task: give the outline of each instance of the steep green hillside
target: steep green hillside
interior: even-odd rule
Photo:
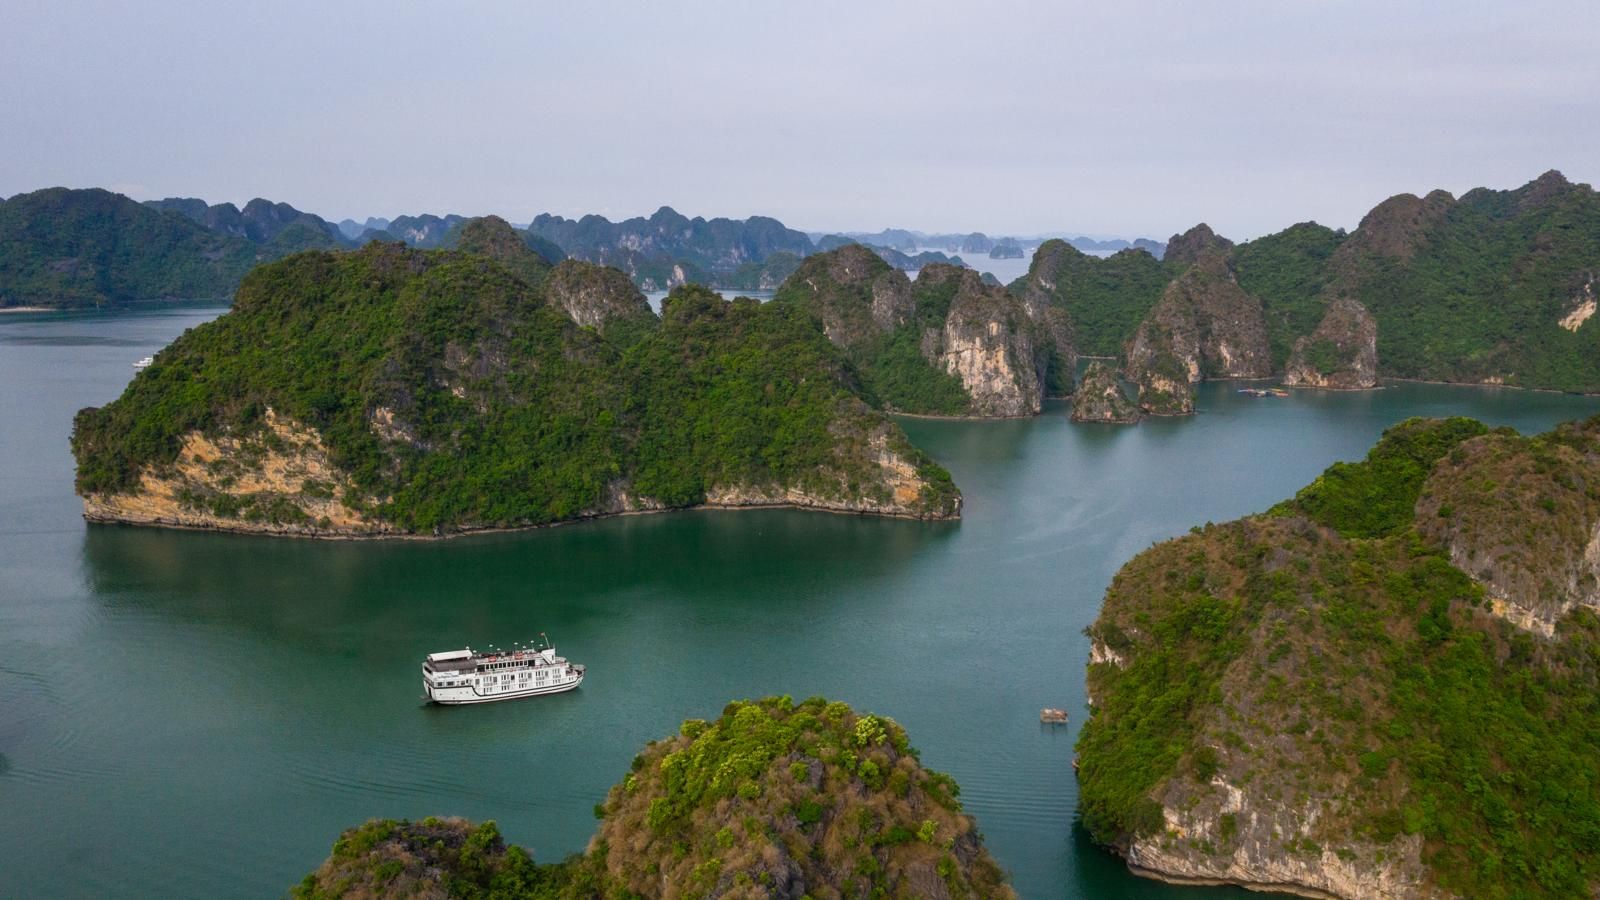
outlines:
[[[468,220],[452,229],[444,241],[446,248],[491,257],[535,289],[542,286],[554,263],[529,242],[527,235],[517,231],[497,215]]]
[[[1274,366],[1281,370],[1287,363],[1295,338],[1312,333],[1322,317],[1326,306],[1320,294],[1332,276],[1328,261],[1342,241],[1344,235],[1312,222],[1296,224],[1285,230],[1238,246],[1233,253],[1234,269],[1241,289],[1262,298]]]
[[[257,250],[248,240],[216,234],[178,213],[156,211],[110,191],[54,188],[16,196],[0,203],[0,306],[90,307],[152,299],[227,297],[243,274],[256,262]]]
[[[1203,528],[1138,555],[1116,575],[1095,625],[1088,685],[1095,705],[1079,741],[1082,815],[1092,834],[1140,867],[1169,876],[1316,890],[1339,896],[1591,897],[1600,883],[1600,666],[1600,604],[1582,548],[1600,529],[1600,419],[1531,439],[1490,432],[1475,421],[1408,422],[1388,431],[1364,463],[1337,466],[1272,514]],[[1574,574],[1573,591],[1553,599],[1544,586]],[[1515,492],[1495,486],[1512,468],[1518,472]],[[1488,566],[1463,572],[1452,560]]]
[[[722,300],[703,288],[680,289],[667,299],[659,327],[651,316],[620,343],[578,323],[536,287],[487,256],[374,243],[355,253],[306,253],[254,270],[241,285],[233,311],[178,338],[113,404],[79,413],[73,436],[79,486],[92,517],[122,521],[316,533],[448,532],[474,528],[527,526],[604,513],[704,503],[784,503],[917,516],[954,516],[960,500],[946,473],[909,445],[900,429],[856,399],[839,355],[803,313],[792,308]],[[518,244],[514,256],[535,256]]]
[[[959,283],[953,280],[917,287],[903,274],[862,244],[849,244],[805,259],[776,292],[773,303],[800,308],[815,318],[833,342],[840,346],[858,374],[865,396],[874,404],[901,411],[924,414],[961,415],[969,409],[972,401],[957,377],[936,367],[922,350],[922,338],[927,329],[942,329]]]
[[[1502,379],[1511,384],[1600,392],[1600,321],[1568,318],[1593,308],[1600,256],[1600,198],[1586,185],[1573,185],[1553,171],[1514,191],[1473,190],[1448,207],[1443,216],[1423,229],[1409,257],[1402,253],[1364,261],[1367,268],[1359,278],[1359,299],[1377,316],[1380,365],[1389,373],[1409,377],[1470,381]]]
[[[1588,392],[1600,391],[1600,320],[1593,318],[1600,303],[1600,197],[1587,185],[1571,183],[1554,171],[1509,192],[1475,188],[1458,199],[1440,190],[1422,197],[1401,194],[1377,205],[1349,235],[1309,222],[1235,246],[1201,225],[1170,240],[1164,262],[1130,250],[1102,260],[1079,253],[1061,241],[1046,242],[1035,255],[1029,274],[1009,287],[1030,302],[1052,304],[1070,314],[1080,353],[1116,356],[1133,337],[1168,283],[1208,254],[1222,254],[1239,287],[1262,302],[1274,371],[1299,368],[1289,381],[1307,386],[1368,387],[1380,376],[1476,383],[1484,382]],[[1346,299],[1346,314],[1324,323],[1334,299]],[[1359,327],[1369,312],[1377,337]],[[1297,361],[1294,346],[1307,339]]]
[[[1034,255],[1027,275],[1011,284],[1008,289],[1022,297],[1038,296],[1040,301],[1066,310],[1074,329],[1077,351],[1083,355],[1111,357],[1121,356],[1125,344],[1148,313],[1153,309],[1175,272],[1144,250],[1124,250],[1104,259],[1085,254],[1063,241],[1050,239],[1040,246]]]
[[[677,735],[650,744],[634,761],[632,770],[595,809],[601,823],[585,854],[551,866],[536,866],[522,849],[505,846],[492,822],[474,828],[460,820],[376,821],[344,833],[327,861],[292,892],[305,900],[350,896],[427,896],[524,898],[659,897],[763,897],[1006,898],[1015,896],[956,797],[960,790],[949,776],[923,769],[901,726],[886,718],[857,714],[846,705],[814,697],[796,705],[788,696],[730,703],[717,721],[687,720]]]

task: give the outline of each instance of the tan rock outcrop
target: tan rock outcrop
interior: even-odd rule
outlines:
[[[936,282],[959,281],[942,330],[935,341],[924,341],[924,354],[939,367],[958,377],[971,398],[971,413],[980,416],[1011,417],[1037,414],[1042,406],[1044,360],[1041,347],[1035,344],[1035,327],[1022,302],[999,287],[983,284],[977,272],[946,265],[934,265],[924,268],[918,278],[918,288],[929,286],[925,278]]]
[[[267,410],[260,429],[249,434],[209,438],[196,431],[186,436],[177,461],[165,469],[146,468],[141,474],[138,492],[85,496],[85,518],[94,521],[313,536],[352,536],[392,534],[394,529],[365,512],[378,501],[358,496],[346,476],[334,467],[316,430]]]
[[[547,301],[562,309],[579,325],[600,328],[615,320],[652,320],[654,316],[645,297],[627,276],[617,269],[568,258],[555,266],[543,281]]]
[[[1600,499],[1589,485],[1600,484],[1600,419],[1558,426],[1555,441],[1493,433],[1468,441],[1434,467],[1415,506],[1419,532],[1446,548],[1453,564],[1484,586],[1492,612],[1523,629],[1550,637],[1561,620],[1580,605],[1600,610]]]
[[[1240,288],[1225,256],[1216,252],[1205,254],[1169,285],[1154,310],[1139,327],[1127,348],[1127,374],[1139,387],[1139,404],[1146,412],[1157,415],[1186,414],[1193,411],[1192,385],[1206,378],[1259,378],[1271,375],[1271,356],[1261,301]]]
[[[1140,408],[1126,396],[1114,370],[1098,360],[1091,363],[1074,395],[1071,416],[1072,421],[1120,424],[1129,424],[1138,422],[1142,414]]]
[[[1376,386],[1377,352],[1376,348],[1377,322],[1360,302],[1350,297],[1339,297],[1331,302],[1323,318],[1311,335],[1297,339],[1287,365],[1285,385],[1337,389],[1368,389]]]

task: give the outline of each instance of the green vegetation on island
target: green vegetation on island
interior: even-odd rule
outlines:
[[[1465,419],[1407,421],[1389,430],[1363,463],[1340,464],[1269,514],[1202,528],[1141,553],[1120,570],[1089,633],[1095,645],[1088,684],[1094,711],[1079,741],[1082,821],[1096,840],[1117,848],[1137,866],[1168,877],[1290,887],[1348,897],[1374,895],[1491,898],[1590,897],[1600,884],[1600,782],[1593,774],[1600,733],[1600,624],[1596,564],[1584,555],[1600,520],[1600,418],[1528,439]]]
[[[1380,376],[1600,392],[1600,324],[1595,323],[1600,252],[1600,195],[1551,171],[1515,191],[1472,190],[1458,199],[1442,191],[1393,197],[1376,206],[1349,235],[1309,222],[1235,246],[1203,225],[1170,239],[1163,261],[1132,250],[1102,260],[1079,252],[1062,241],[1046,241],[1035,255],[1028,274],[1009,288],[1031,303],[1052,305],[1070,316],[1080,353],[1120,356],[1155,312],[1164,290],[1198,266],[1211,267],[1260,305],[1271,372],[1285,374],[1290,385],[1338,388],[1371,388]],[[1256,352],[1258,324],[1224,321],[1208,332],[1217,343]],[[1181,363],[1200,362],[1195,354],[1180,354]],[[1127,374],[1142,381],[1136,365]]]
[[[257,248],[246,239],[219,235],[176,212],[161,212],[109,191],[53,188],[13,197],[0,203],[0,306],[93,307],[147,300],[216,298],[229,295],[243,274],[257,261]]]
[[[598,266],[543,280],[561,295],[551,299],[513,270],[540,276],[545,264],[501,222],[502,236],[478,242],[507,261],[456,251],[421,251],[379,242],[350,253],[311,252],[257,268],[245,279],[231,312],[180,337],[111,404],[79,413],[73,435],[78,487],[95,519],[311,533],[440,533],[494,527],[523,527],[606,513],[718,503],[736,505],[776,503],[933,518],[957,515],[959,497],[946,472],[909,444],[899,428],[856,398],[846,364],[806,314],[789,306],[725,300],[700,287],[680,288],[665,301],[659,323],[624,278],[619,298]]]
[[[1028,274],[1010,284],[1010,291],[1024,297],[1037,296],[1041,302],[1063,308],[1072,322],[1078,352],[1088,356],[1121,357],[1125,344],[1141,322],[1155,306],[1173,274],[1149,252],[1129,248],[1102,259],[1082,252],[1062,240],[1049,240],[1035,251]]]
[[[601,822],[585,853],[552,865],[537,865],[521,848],[507,847],[492,822],[474,827],[460,820],[374,821],[341,835],[329,859],[291,892],[302,900],[355,896],[439,896],[472,898],[763,897],[1005,898],[1014,896],[969,816],[962,813],[954,779],[923,768],[902,727],[887,718],[855,713],[844,703],[778,697],[730,703],[716,721],[687,720],[677,735],[650,744],[633,762],[632,770],[594,809]]]
[[[1295,338],[1311,334],[1325,313],[1321,292],[1332,276],[1327,263],[1344,238],[1344,234],[1308,221],[1238,246],[1234,251],[1233,265],[1240,287],[1261,299],[1266,312],[1266,322],[1274,367],[1280,369],[1286,366]],[[1331,371],[1332,360],[1322,363]]]
[[[853,367],[869,402],[893,410],[922,414],[961,415],[970,409],[971,399],[957,377],[937,367],[922,351],[923,334],[929,329],[942,329],[957,287],[954,280],[920,288],[864,245],[851,244],[807,258],[776,292],[773,303],[798,308],[816,318],[829,338],[841,348]]]
[[[831,341],[844,351],[868,401],[890,411],[939,415],[1012,416],[1037,414],[1046,387],[1062,372],[1062,393],[1070,389],[1070,373],[1076,361],[1070,327],[1046,308],[1036,310],[996,285],[987,284],[972,270],[939,263],[923,266],[914,282],[865,245],[850,243],[807,258],[776,292],[773,304],[800,308],[816,320]]]

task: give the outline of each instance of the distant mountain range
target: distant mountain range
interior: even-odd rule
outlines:
[[[569,257],[615,267],[642,288],[660,290],[691,282],[738,290],[775,290],[811,256],[858,242],[899,270],[963,261],[951,255],[1032,256],[1028,274],[1007,287],[1034,309],[1057,308],[1070,320],[1075,353],[1124,358],[1123,373],[1139,383],[1146,411],[1187,412],[1192,382],[1205,378],[1283,376],[1289,384],[1329,388],[1370,388],[1383,376],[1600,391],[1600,335],[1594,322],[1600,286],[1600,195],[1551,171],[1517,190],[1396,196],[1381,203],[1350,233],[1307,222],[1237,245],[1201,225],[1162,243],[943,235],[891,229],[873,233],[808,235],[768,217],[692,219],[665,207],[650,216],[615,222],[593,215],[574,220],[544,214],[514,234],[549,264]],[[84,307],[153,299],[229,297],[251,267],[306,250],[351,248],[375,239],[400,241],[421,248],[453,248],[468,218],[427,214],[335,224],[283,203],[254,199],[242,207],[181,197],[141,204],[109,191],[51,188],[0,201],[0,307]]]
[[[249,267],[306,250],[354,249],[373,240],[399,241],[421,249],[449,248],[468,216],[424,214],[333,222],[285,203],[256,198],[242,206],[178,196],[140,203],[107,191],[54,188],[1,200],[0,306],[83,306],[200,295],[229,296]],[[594,214],[574,220],[547,214],[538,216],[522,231],[529,246],[552,263],[569,257],[619,268],[644,290],[664,290],[691,281],[734,290],[773,290],[809,255],[850,243],[866,245],[897,269],[914,272],[931,263],[967,264],[954,252],[1023,259],[1040,243],[1032,238],[991,239],[982,234],[932,235],[895,228],[876,233],[808,235],[767,216],[742,219],[687,217],[667,206],[648,216],[614,222]],[[1074,246],[1095,254],[1140,245],[1158,257],[1165,247],[1151,240],[1104,242],[1074,237]]]
[[[838,233],[810,232],[811,237],[819,242],[829,237],[847,238],[870,246],[885,247],[909,254],[925,250],[939,250],[949,253],[960,253],[972,256],[991,256],[999,246],[1001,255],[991,258],[1015,258],[1012,246],[1028,254],[1047,241],[1053,239],[1062,240],[1082,252],[1105,256],[1130,248],[1145,250],[1159,260],[1165,253],[1165,243],[1148,238],[1140,238],[1130,241],[1118,238],[1103,240],[1061,232],[1029,236],[1006,236],[993,238],[981,232],[963,234],[945,233],[929,233],[906,229],[890,228],[877,232],[846,232]]]

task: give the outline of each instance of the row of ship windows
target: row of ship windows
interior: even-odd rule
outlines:
[[[514,680],[529,681],[532,673],[525,672],[517,674],[510,674],[499,676],[487,676],[481,679],[481,685],[486,686],[492,686],[499,682],[506,685],[511,684]],[[469,686],[473,681],[462,680],[441,682],[439,687],[448,687]],[[537,672],[539,681],[548,680],[549,670]]]
[[[484,672],[495,671],[511,667],[522,667],[531,666],[538,667],[546,665],[543,661],[535,661],[531,663],[525,662],[507,662],[482,664],[478,666],[478,672]]]

